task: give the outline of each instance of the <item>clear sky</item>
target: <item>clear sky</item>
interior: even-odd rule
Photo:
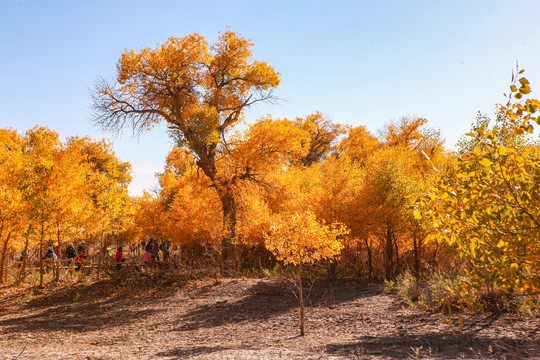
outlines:
[[[254,42],[254,59],[266,61],[282,74],[282,82],[276,94],[284,100],[277,106],[260,106],[248,113],[248,121],[253,121],[264,115],[293,118],[320,111],[335,122],[353,125],[365,125],[373,132],[401,116],[423,116],[429,120],[428,125],[440,129],[450,147],[470,128],[478,111],[493,116],[496,103],[504,101],[503,94],[508,88],[512,71],[518,61],[534,90],[540,87],[540,1],[460,0],[303,1],[287,0],[258,1],[106,0],[81,1],[73,0],[0,0],[0,127],[13,127],[23,132],[37,124],[44,125],[59,132],[62,137],[77,135],[112,139],[117,156],[133,165],[134,180],[130,188],[131,194],[139,194],[155,185],[154,172],[162,170],[165,157],[172,145],[162,126],[134,139],[128,131],[120,138],[98,132],[89,121],[90,103],[89,91],[98,76],[114,78],[117,61],[124,49],[151,48],[173,36],[180,37],[197,31],[212,43],[226,26]]]

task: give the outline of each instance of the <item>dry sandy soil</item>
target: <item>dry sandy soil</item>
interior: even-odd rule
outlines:
[[[211,282],[153,285],[151,278],[142,278],[130,283],[110,280],[74,284],[53,290],[18,293],[8,287],[1,290],[0,309],[0,359],[282,359],[540,359],[540,325],[538,321],[509,314],[465,317],[463,332],[454,334],[448,324],[444,324],[440,313],[420,313],[404,308],[394,295],[385,294],[377,284],[361,285],[356,283],[334,284],[322,283],[314,286],[308,300],[306,336],[298,336],[298,302],[285,282],[273,279],[224,279],[218,285]]]

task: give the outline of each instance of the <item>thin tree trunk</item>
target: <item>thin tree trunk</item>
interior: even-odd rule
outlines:
[[[18,284],[21,284],[25,277],[26,265],[27,261],[27,257],[30,233],[31,229],[31,225],[29,225],[27,230],[25,242],[25,246],[23,252],[23,261],[20,273],[19,274]]]
[[[387,280],[388,280],[392,277],[393,273],[393,247],[392,234],[392,230],[391,226],[387,223],[385,239],[386,243],[385,260],[385,275]]]
[[[328,280],[331,282],[335,280],[336,276],[338,261],[334,255],[334,257],[328,260],[327,263],[327,270]]]
[[[9,240],[11,236],[11,232],[12,231],[8,232],[7,237],[3,243],[2,253],[0,261],[0,284],[4,284],[5,270],[4,272],[6,255],[7,251],[7,247]]]
[[[302,281],[301,274],[302,268],[300,263],[298,266],[298,285],[299,295],[298,295],[300,306],[300,335],[303,336],[305,335],[305,326],[304,307],[303,296]]]
[[[41,225],[40,240],[40,250],[39,254],[40,262],[40,287],[43,287],[43,277],[44,273],[43,268],[43,253],[42,255],[43,249],[43,245],[44,229],[44,225],[42,221]]]
[[[357,241],[356,243],[353,261],[353,266],[358,269],[358,273],[362,274],[364,269],[362,259],[362,251],[361,247],[362,245],[360,241]]]
[[[60,240],[61,242],[60,235],[60,227],[58,223],[57,226],[57,240],[58,252],[57,256],[56,273],[55,279],[57,283],[60,279],[60,275],[61,259],[61,247]]]
[[[101,246],[100,244],[101,249],[99,252],[98,264],[97,269],[96,280],[98,281],[100,276],[100,272],[101,268],[103,255],[104,245],[104,231],[102,228],[101,239]]]
[[[400,263],[399,250],[397,242],[397,236],[396,236],[394,231],[392,231],[392,236],[395,249],[396,267],[399,272],[400,267]]]
[[[438,243],[436,243],[436,245],[433,255],[431,263],[431,267],[434,268],[436,263],[436,258],[439,247]]]
[[[418,278],[420,272],[419,255],[419,245],[417,239],[416,234],[413,234],[413,241],[414,261],[414,267],[415,277]]]
[[[368,257],[368,279],[371,280],[372,278],[372,273],[373,269],[372,264],[372,252],[371,247],[369,243],[368,237],[366,237],[365,240]]]
[[[4,258],[3,256],[0,262],[0,284],[2,284],[4,283],[3,279],[4,275]],[[0,239],[2,239],[3,230],[4,226],[4,223],[2,223],[2,225],[0,228]],[[9,237],[8,238],[9,240]]]

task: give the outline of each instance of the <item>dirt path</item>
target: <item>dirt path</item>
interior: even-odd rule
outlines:
[[[314,287],[308,302],[308,317],[305,337],[299,337],[297,300],[286,285],[276,280],[245,279],[241,280],[225,280],[219,285],[205,284],[174,286],[163,288],[115,286],[109,281],[76,285],[44,295],[20,297],[4,295],[0,301],[0,359],[289,359],[540,359],[540,326],[538,321],[511,316],[483,316],[474,320],[466,318],[463,333],[453,335],[450,326],[442,323],[440,314],[415,313],[403,308],[394,296],[382,293],[378,285],[361,286],[352,284],[330,286],[321,284]]]

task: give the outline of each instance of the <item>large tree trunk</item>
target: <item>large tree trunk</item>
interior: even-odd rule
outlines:
[[[222,241],[222,259],[225,264],[231,261],[234,250],[233,242],[236,236],[237,209],[237,205],[236,200],[234,196],[231,192],[227,191],[220,195],[220,199],[222,204],[223,212],[223,227],[224,235]]]
[[[224,235],[221,244],[221,265],[228,266],[232,257],[234,248],[233,243],[236,236],[237,203],[231,188],[233,184],[229,181],[219,180],[218,173],[215,164],[215,145],[211,149],[207,148],[205,151],[201,151],[201,158],[196,162],[200,169],[208,176],[216,190],[222,205],[223,215],[223,229]],[[187,138],[194,137],[190,130],[188,133],[184,133]]]

